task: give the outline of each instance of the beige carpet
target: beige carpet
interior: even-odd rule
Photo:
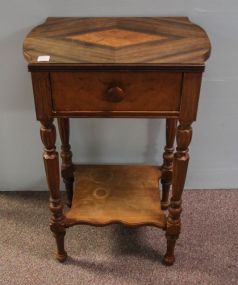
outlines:
[[[109,285],[114,284],[177,284],[215,285],[224,284],[238,284],[238,190],[215,190],[185,191],[183,209],[183,226],[180,238],[177,243],[176,254],[177,259],[175,265],[171,267],[166,267],[161,264],[161,258],[165,251],[165,241],[164,232],[152,227],[144,227],[136,229],[130,229],[117,225],[100,228],[85,226],[77,226],[68,230],[66,237],[66,248],[70,257],[66,263],[61,264],[54,260],[52,252],[55,248],[55,243],[48,228],[49,212],[47,206],[48,192],[13,192],[9,193],[0,192],[0,285],[32,284],[36,285],[99,284]]]

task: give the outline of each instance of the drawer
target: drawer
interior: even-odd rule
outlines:
[[[52,102],[53,106],[53,111],[57,113],[78,112],[131,112],[153,112],[179,111],[180,103],[182,80],[182,73],[176,72],[159,72],[155,71],[137,72],[116,71],[104,72],[101,71],[97,72],[50,72]]]

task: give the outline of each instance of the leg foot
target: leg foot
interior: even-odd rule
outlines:
[[[163,264],[168,266],[173,265],[173,264],[175,261],[174,250],[177,238],[178,238],[178,235],[172,235],[166,234],[167,242],[167,250],[165,255],[164,256],[163,260]]]
[[[65,251],[64,244],[64,239],[66,232],[64,228],[59,231],[56,232],[54,226],[51,226],[51,229],[53,233],[53,237],[54,236],[56,241],[57,247],[56,259],[61,262],[64,262],[67,258],[67,252]]]
[[[67,257],[67,252],[64,253],[66,254],[61,254],[57,253],[56,256],[56,258],[58,261],[64,263],[62,262],[66,261]]]
[[[175,257],[173,256],[167,256],[165,255],[163,259],[163,264],[167,266],[169,266],[173,265],[175,261]]]

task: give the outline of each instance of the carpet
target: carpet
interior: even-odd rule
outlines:
[[[118,225],[113,225],[100,228],[88,226],[76,226],[67,230],[66,239],[66,249],[69,255],[68,260],[63,264],[58,263],[53,257],[55,242],[48,227],[49,214],[47,202],[48,198],[48,192],[0,192],[0,285],[32,284],[37,285],[59,285],[90,284],[97,285],[102,284],[106,285],[117,284],[123,285],[146,284],[177,284],[204,284],[209,285],[238,284],[238,190],[195,190],[185,191],[183,198],[182,231],[176,247],[176,263],[170,267],[166,267],[161,264],[162,257],[165,252],[166,241],[163,231],[153,227],[129,228]]]

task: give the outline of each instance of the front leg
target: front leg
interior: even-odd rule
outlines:
[[[69,143],[69,138],[70,130],[69,119],[67,118],[58,118],[58,127],[60,135],[62,145],[61,146],[61,159],[62,157],[61,173],[65,186],[67,197],[67,204],[70,208],[71,207],[73,194],[73,186],[74,178],[73,171],[72,156],[71,147]]]
[[[177,130],[176,138],[177,142],[177,146],[176,151],[174,158],[173,169],[172,196],[170,202],[169,209],[169,213],[167,221],[166,237],[167,239],[167,251],[165,255],[163,260],[166,265],[171,265],[175,262],[174,250],[176,241],[179,237],[181,226],[181,221],[180,217],[182,209],[181,206],[181,198],[184,187],[186,176],[188,164],[189,160],[188,147],[191,141],[192,136],[192,132],[191,123],[180,121],[180,124]]]
[[[56,150],[55,144],[56,138],[56,132],[55,127],[53,124],[53,119],[49,119],[47,120],[41,121],[41,127],[40,132],[42,141],[44,145],[44,152],[43,156],[45,168],[46,175],[50,194],[50,198],[49,207],[52,213],[52,216],[50,222],[50,228],[56,240],[57,246],[57,253],[56,258],[62,262],[66,260],[67,254],[64,248],[64,243],[65,229],[63,225],[64,218],[63,211],[63,206],[61,202],[60,194],[60,190],[59,183],[60,185],[59,168],[59,163],[58,154]]]

